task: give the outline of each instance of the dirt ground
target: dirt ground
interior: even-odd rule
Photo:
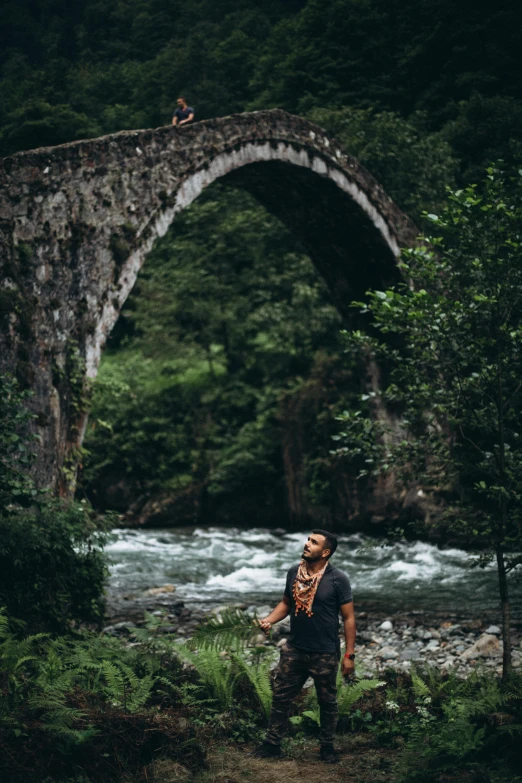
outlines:
[[[215,746],[209,754],[209,770],[196,776],[197,783],[275,783],[303,783],[303,779],[327,783],[393,783],[393,768],[396,751],[374,747],[370,738],[360,737],[339,737],[336,746],[341,752],[339,764],[326,764],[320,761],[318,743],[308,739],[299,744],[294,741],[291,747],[286,749],[285,758],[270,760],[252,758],[247,750],[243,751],[231,746]]]

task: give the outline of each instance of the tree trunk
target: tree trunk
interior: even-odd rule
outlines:
[[[501,547],[498,547],[496,552],[500,595],[501,601],[502,619],[503,657],[503,663],[502,682],[505,683],[509,677],[512,671],[511,658],[511,619],[509,598],[507,576],[505,564],[504,553]]]

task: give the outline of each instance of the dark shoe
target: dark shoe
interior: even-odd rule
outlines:
[[[279,758],[282,754],[280,745],[276,745],[267,742],[263,742],[256,750],[252,752],[251,756],[258,758]]]
[[[320,758],[324,763],[328,763],[332,764],[337,763],[340,761],[338,754],[332,745],[321,745],[320,752]]]

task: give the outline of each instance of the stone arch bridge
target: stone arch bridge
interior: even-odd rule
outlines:
[[[153,130],[125,131],[105,137],[20,153],[0,161],[0,368],[12,371],[34,392],[35,430],[41,436],[34,477],[39,485],[65,490],[74,472],[75,455],[83,437],[86,421],[85,379],[95,377],[103,346],[156,238],[165,234],[178,212],[190,204],[206,186],[219,179],[249,191],[296,234],[328,285],[334,304],[347,316],[347,304],[371,286],[385,285],[398,278],[397,259],[401,247],[413,244],[416,228],[389,198],[373,177],[330,136],[313,124],[277,109],[203,121],[181,128],[164,127]]]

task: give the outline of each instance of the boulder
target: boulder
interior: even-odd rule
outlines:
[[[500,647],[498,638],[495,635],[483,633],[473,645],[463,652],[461,653],[460,658],[464,660],[472,660],[479,657],[493,657],[498,654]]]
[[[176,588],[173,584],[166,584],[165,585],[149,589],[145,591],[145,595],[158,595],[171,593],[175,592]]]
[[[495,625],[490,625],[485,631],[486,634],[490,634],[498,636],[501,634],[501,628]]]
[[[388,620],[384,620],[379,626],[379,630],[385,631],[389,631],[393,630],[393,623]]]

